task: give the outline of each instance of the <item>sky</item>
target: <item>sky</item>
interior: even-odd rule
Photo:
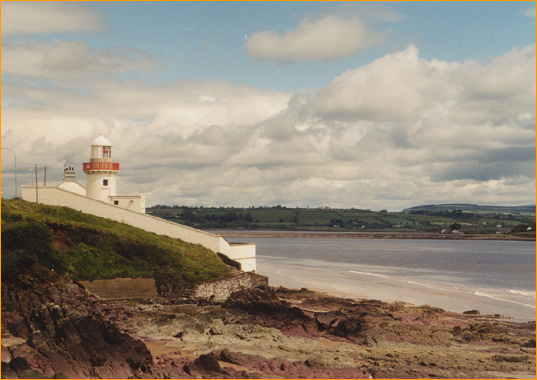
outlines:
[[[113,160],[122,166],[117,179],[118,194],[146,194],[147,205],[337,207],[396,211],[421,204],[470,203],[485,205],[535,205],[536,18],[534,2],[123,2],[1,2],[1,141],[2,149],[2,198],[15,196],[15,152],[19,185],[32,185],[32,169],[37,163],[40,185],[47,167],[47,186],[60,183],[64,166],[75,166],[79,183],[86,185],[81,163],[88,161],[90,143],[102,132],[112,143]]]

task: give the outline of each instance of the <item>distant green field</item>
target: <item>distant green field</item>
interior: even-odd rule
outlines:
[[[215,228],[226,228],[292,230],[342,231],[417,231],[440,232],[444,230],[449,231],[455,228],[465,233],[509,233],[511,229],[516,227],[521,231],[531,227],[530,235],[535,229],[535,218],[530,215],[521,214],[519,209],[517,214],[480,212],[475,213],[458,209],[448,210],[430,211],[422,208],[410,209],[404,212],[393,212],[352,209],[306,208],[290,208],[279,206],[254,208],[165,206],[159,205],[147,209],[148,213],[162,218],[198,228],[208,229]]]

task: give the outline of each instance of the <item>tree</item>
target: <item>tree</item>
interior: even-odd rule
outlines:
[[[461,224],[457,223],[453,223],[450,227],[450,228],[452,231],[456,230],[460,230],[461,226]]]

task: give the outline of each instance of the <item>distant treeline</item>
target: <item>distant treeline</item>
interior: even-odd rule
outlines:
[[[265,229],[288,230],[344,230],[355,231],[359,230],[376,231],[413,231],[444,232],[456,229],[460,232],[467,233],[510,233],[515,227],[521,231],[535,231],[535,221],[533,217],[524,215],[489,213],[483,214],[464,211],[459,209],[434,211],[419,209],[410,209],[405,212],[372,211],[365,209],[335,209],[326,207],[320,208],[290,208],[283,206],[238,208],[234,207],[199,207],[158,205],[146,209],[147,213],[172,221],[198,228],[207,229]]]

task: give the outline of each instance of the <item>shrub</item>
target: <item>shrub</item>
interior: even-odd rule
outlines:
[[[33,221],[26,223],[21,223],[2,230],[2,249],[3,253],[16,252],[20,255],[22,255],[21,260],[15,260],[17,266],[23,262],[38,261],[43,265],[60,273],[65,273],[67,268],[67,264],[54,247],[52,243],[52,234],[50,229],[46,224]],[[4,266],[4,261],[1,265]]]

